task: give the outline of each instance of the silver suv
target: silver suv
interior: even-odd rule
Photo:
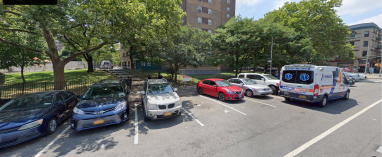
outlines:
[[[180,100],[180,98],[176,92],[178,88],[173,88],[169,82],[165,79],[149,79],[144,82],[143,91],[141,91],[142,104],[143,110],[145,114],[144,120],[146,121],[148,120],[163,119],[181,115],[181,111],[182,107]]]

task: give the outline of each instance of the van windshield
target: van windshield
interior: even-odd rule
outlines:
[[[293,70],[292,70],[286,70],[282,72],[282,81],[287,83],[304,84],[312,84],[314,80],[314,72],[312,71]]]

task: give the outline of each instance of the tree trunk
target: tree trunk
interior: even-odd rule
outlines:
[[[243,65],[241,65],[240,70],[240,74],[242,71]]]
[[[24,84],[26,82],[23,74],[24,66],[21,66],[21,74],[23,82]]]
[[[144,66],[145,62],[143,62],[142,69],[142,73],[144,73]],[[142,63],[142,62],[141,61],[141,63]]]
[[[177,79],[177,73],[179,69],[178,70],[178,65],[176,63],[175,65],[174,71],[175,75],[175,82],[176,84],[178,80]]]
[[[157,64],[158,66],[158,78],[159,76],[160,70],[159,59],[158,60]]]
[[[93,72],[94,72],[93,61],[93,59],[91,55],[89,54],[84,54],[83,56],[87,62],[88,64],[88,72],[87,70],[88,73]]]
[[[234,77],[237,77],[238,73],[238,68],[236,68],[236,76]]]
[[[131,65],[131,69],[136,69],[134,68],[135,66],[133,58],[133,54],[131,53],[131,49],[133,48],[130,47],[129,55],[130,57]]]

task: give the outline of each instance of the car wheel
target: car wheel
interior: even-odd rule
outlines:
[[[219,93],[219,95],[218,96],[220,101],[225,101],[225,97],[224,93]]]
[[[320,106],[318,107],[324,108],[327,104],[327,98],[325,95],[321,101],[320,101],[318,105]]]
[[[246,92],[246,94],[248,97],[252,97],[253,96],[253,92],[252,91],[248,89]]]
[[[49,135],[54,133],[55,131],[56,133],[57,126],[57,122],[56,118],[53,117],[53,119],[52,117],[48,123],[47,130],[47,134]]]
[[[347,91],[343,98],[344,100],[348,100],[350,96],[350,92],[348,91]]]
[[[143,101],[141,101],[143,110],[144,117],[144,121],[148,121],[151,120],[147,117],[146,113],[146,109],[143,103]]]
[[[198,91],[200,95],[203,95],[203,91],[202,88],[199,88],[199,91]]]
[[[270,87],[272,91],[272,95],[277,95],[278,92],[276,87],[272,86],[270,86]]]

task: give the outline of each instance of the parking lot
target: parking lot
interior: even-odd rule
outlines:
[[[332,100],[324,109],[308,103],[298,102],[287,102],[280,96],[254,97],[245,97],[243,101],[221,102],[216,98],[204,95],[194,95],[181,97],[183,112],[181,116],[163,120],[151,121],[144,121],[141,103],[136,88],[131,94],[129,100],[130,109],[129,120],[121,124],[77,132],[69,128],[69,119],[59,126],[55,134],[37,138],[11,147],[0,149],[0,156],[34,156],[38,157],[67,156],[196,156],[283,156],[287,155],[306,156],[380,156],[381,154],[376,151],[381,144],[381,79],[376,77],[364,81],[358,82],[351,89],[350,100]]]

